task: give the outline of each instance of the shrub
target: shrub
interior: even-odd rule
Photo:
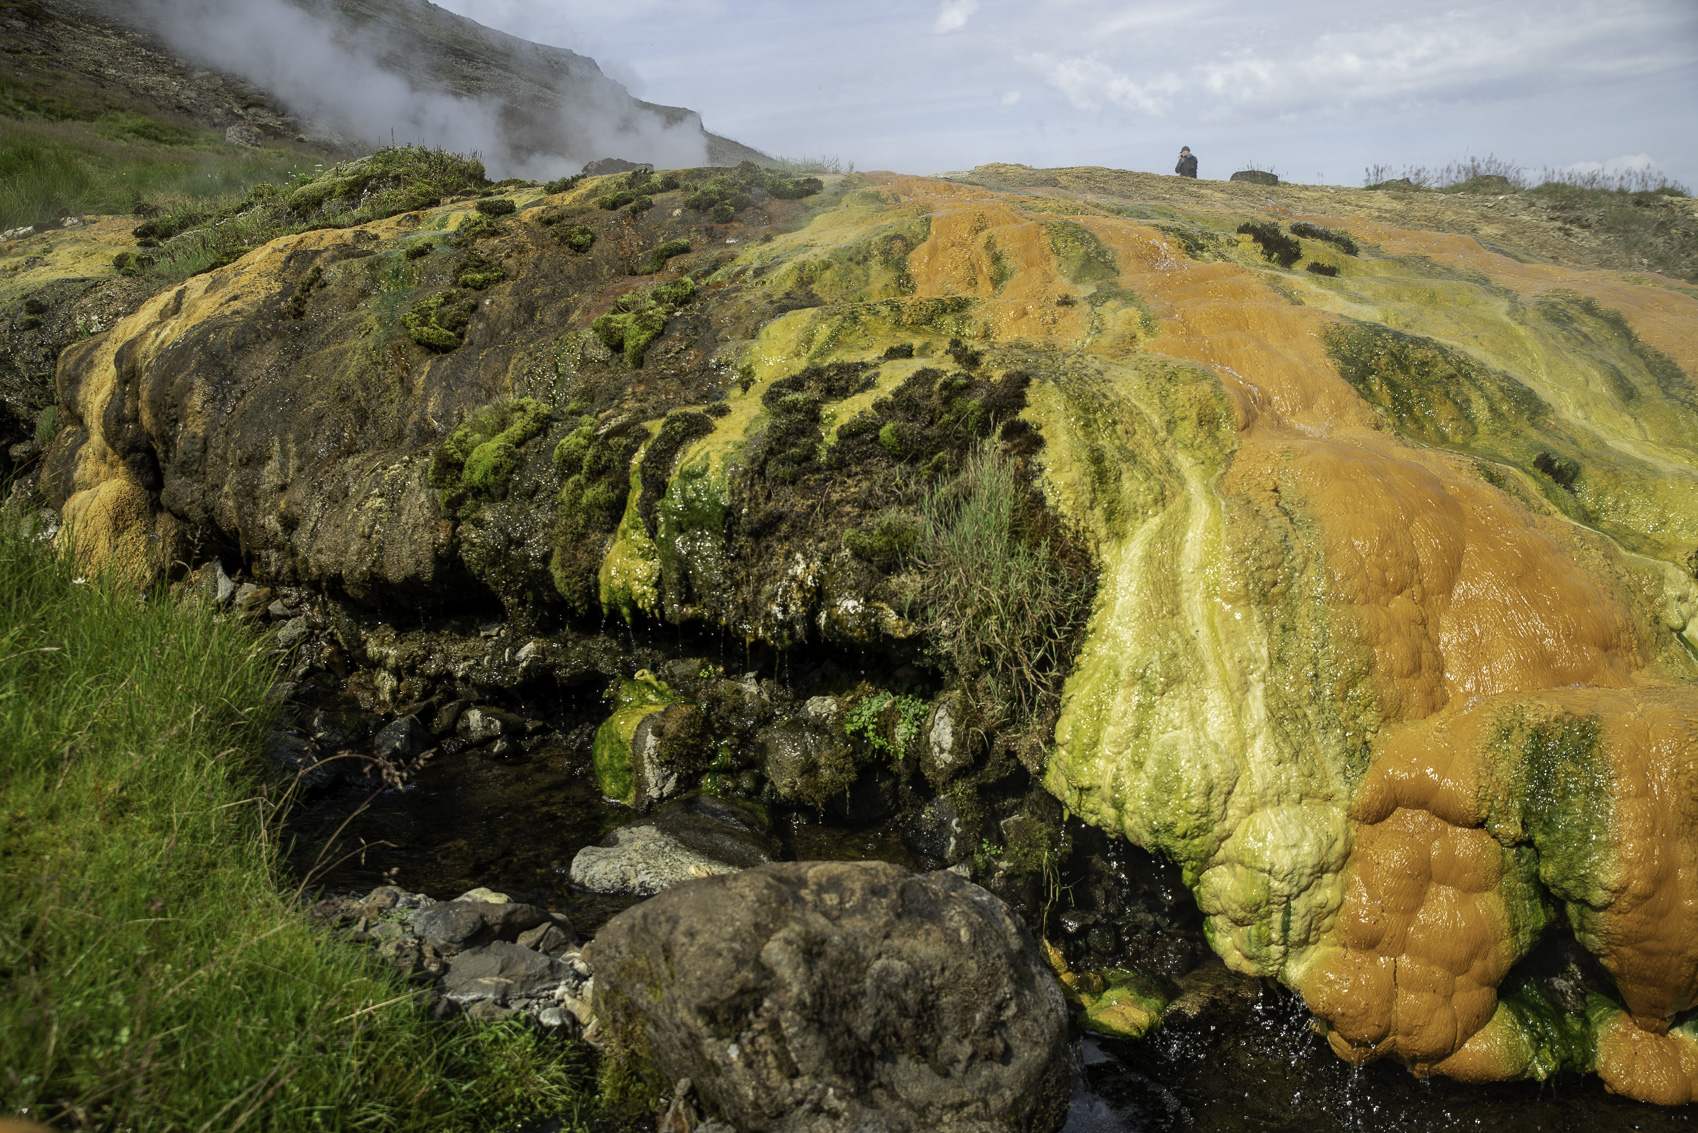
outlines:
[[[627,190],[620,190],[596,198],[596,205],[604,211],[615,211],[631,203],[637,199],[637,195]]]
[[[411,261],[427,257],[434,251],[435,245],[433,241],[426,240],[413,243],[406,248],[404,255],[406,260]]]
[[[515,202],[507,198],[488,198],[477,200],[475,207],[478,212],[490,218],[496,218],[511,215],[516,211]]]
[[[573,188],[583,180],[585,175],[580,173],[571,176],[560,178],[547,182],[544,187],[546,194],[555,195],[566,192]]]
[[[483,290],[505,279],[504,271],[499,264],[485,258],[473,250],[464,255],[455,270],[455,278],[456,286],[472,290]]]
[[[1336,277],[1338,274],[1338,267],[1320,262],[1311,262],[1306,265],[1306,270],[1314,274],[1329,277]]]
[[[556,238],[572,251],[580,254],[588,252],[595,243],[596,235],[593,230],[583,224],[564,225],[555,228]]]
[[[1282,233],[1273,222],[1252,222],[1240,224],[1236,231],[1240,234],[1249,235],[1260,248],[1265,258],[1287,268],[1295,264],[1302,254],[1301,245],[1298,241]]]
[[[629,213],[634,216],[641,216],[652,208],[654,203],[651,196],[646,195],[638,195],[629,205]]]

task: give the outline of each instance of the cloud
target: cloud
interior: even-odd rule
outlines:
[[[934,25],[934,34],[945,34],[960,30],[965,27],[969,19],[979,9],[979,0],[943,0]]]
[[[1640,153],[1612,158],[1605,161],[1585,161],[1572,164],[1564,167],[1568,171],[1578,173],[1616,173],[1650,171],[1656,164],[1649,154]]]
[[[1075,107],[1087,110],[1098,110],[1106,101],[1153,116],[1165,116],[1171,108],[1169,95],[1180,88],[1181,82],[1172,75],[1159,76],[1151,82],[1140,83],[1094,56],[1057,56],[1035,53],[1020,57],[1020,61],[1063,94]]]

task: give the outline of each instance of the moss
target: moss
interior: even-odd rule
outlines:
[[[693,411],[680,411],[669,415],[645,450],[639,472],[641,491],[638,503],[638,512],[651,536],[656,533],[655,507],[666,493],[676,459],[689,442],[714,432],[713,420],[705,414]]]
[[[557,498],[550,571],[556,590],[576,612],[587,612],[596,600],[596,577],[609,534],[615,531],[626,508],[630,477],[630,463],[639,447],[641,426],[627,425],[598,434],[593,419],[584,416],[576,428],[557,444],[552,458],[564,482]]]
[[[423,240],[408,245],[404,253],[404,258],[409,261],[425,258],[435,250],[435,242],[428,240]]]
[[[1524,1076],[1543,1082],[1559,1072],[1585,1072],[1594,1068],[1597,1038],[1592,1012],[1573,1013],[1554,1002],[1537,979],[1525,978],[1499,987],[1499,1004],[1509,1013],[1530,1055],[1529,1065],[1522,1071]]]
[[[1058,273],[1067,280],[1076,283],[1100,282],[1115,279],[1119,273],[1118,262],[1113,253],[1093,233],[1077,222],[1061,220],[1046,220],[1041,222],[1056,260]]]
[[[1325,347],[1341,375],[1402,432],[1434,445],[1462,445],[1474,440],[1484,427],[1499,430],[1539,424],[1550,412],[1538,395],[1511,375],[1483,365],[1459,351],[1431,340],[1368,324],[1352,323],[1328,328],[1324,336]]]
[[[456,286],[470,290],[481,291],[505,279],[505,273],[500,265],[485,258],[474,250],[466,252],[455,269],[455,280]]]
[[[49,302],[39,297],[30,297],[24,302],[23,309],[26,314],[33,315],[40,315],[46,313],[50,308]]]
[[[498,197],[478,200],[475,205],[476,211],[487,217],[496,218],[511,215],[516,211],[516,204],[512,199]]]
[[[1358,256],[1359,250],[1353,239],[1347,234],[1305,221],[1291,223],[1289,229],[1292,234],[1304,238],[1320,240],[1332,244],[1351,256]]]
[[[609,717],[598,729],[592,745],[592,760],[598,785],[604,797],[630,805],[634,803],[635,779],[631,743],[637,727],[647,716],[681,700],[666,684],[646,671],[637,672],[632,679],[617,678],[607,694],[613,708]]]
[[[450,238],[450,243],[459,248],[470,248],[478,241],[495,235],[499,230],[497,225],[488,217],[480,213],[473,213],[462,220]]]
[[[134,276],[154,265],[155,261],[154,257],[143,254],[139,255],[128,251],[116,253],[112,259],[112,265],[120,276]],[[243,248],[243,254],[250,249]]]
[[[843,532],[842,541],[850,553],[886,572],[894,570],[913,554],[919,544],[921,531],[918,518],[890,508],[879,515],[872,525],[866,528],[852,528]]]
[[[1573,493],[1575,482],[1580,473],[1580,467],[1577,462],[1569,458],[1541,451],[1535,457],[1532,462],[1534,469],[1546,476],[1564,490]]]
[[[322,268],[315,265],[303,279],[293,295],[282,305],[281,312],[283,317],[294,320],[303,318],[306,311],[306,305],[311,293],[322,285]]]
[[[598,317],[592,324],[592,330],[610,350],[621,351],[632,368],[640,368],[648,347],[662,332],[676,310],[690,301],[695,293],[695,284],[689,277],[684,278],[641,292],[628,293],[615,302],[614,309]]]
[[[475,297],[462,295],[454,290],[430,296],[416,304],[403,318],[403,325],[409,336],[415,343],[437,352],[449,352],[461,345],[472,315],[477,310],[478,302]]]
[[[1085,1008],[1080,1024],[1085,1030],[1121,1038],[1141,1038],[1158,1027],[1169,996],[1156,982],[1128,969],[1111,969],[1103,972],[1087,974],[1088,985],[1079,989]]]
[[[692,251],[690,243],[687,239],[671,239],[660,244],[649,253],[642,264],[639,274],[653,274],[664,270],[669,260]]]
[[[1286,268],[1293,266],[1301,257],[1302,251],[1300,242],[1282,233],[1275,223],[1250,221],[1242,224],[1235,230],[1242,235],[1249,235],[1258,246],[1265,258]]]
[[[1613,770],[1602,742],[1602,725],[1597,717],[1561,713],[1541,716],[1536,710],[1515,708],[1501,714],[1488,750],[1497,769],[1495,793],[1484,799],[1488,829],[1506,845],[1530,842],[1538,854],[1538,877],[1552,894],[1569,903],[1571,918],[1583,944],[1586,907],[1605,908],[1611,896],[1603,886],[1610,875]]]
[[[427,477],[436,490],[445,513],[459,519],[471,514],[482,502],[502,498],[507,483],[522,461],[521,447],[545,429],[551,417],[548,409],[533,399],[525,398],[486,405],[453,430],[438,448]]]

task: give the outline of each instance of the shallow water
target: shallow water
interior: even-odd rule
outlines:
[[[1442,1079],[1418,1080],[1399,1067],[1381,1064],[1355,1070],[1342,1063],[1309,1027],[1310,1016],[1296,997],[1282,988],[1265,986],[1194,1019],[1173,1020],[1142,1043],[1087,1038],[1076,1047],[1072,1106],[1064,1133],[1166,1133],[1184,1130],[1326,1133],[1385,1129],[1423,1133],[1489,1129],[1495,1133],[1576,1133],[1693,1129],[1698,1106],[1664,1109],[1610,1096],[1596,1078],[1565,1075],[1550,1082],[1474,1086]],[[602,801],[583,759],[560,747],[507,761],[471,753],[430,762],[403,791],[337,794],[300,807],[295,814],[293,864],[302,874],[317,867],[312,885],[333,892],[359,891],[391,883],[446,899],[481,884],[568,914],[585,935],[637,900],[574,891],[566,874],[574,853],[631,819],[628,810]],[[796,815],[780,818],[774,833],[789,857],[805,859],[878,859],[924,868],[893,827],[849,830]],[[340,829],[337,848],[319,859],[322,846]]]

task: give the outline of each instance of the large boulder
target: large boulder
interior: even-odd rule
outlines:
[[[915,875],[885,862],[781,863],[681,885],[612,919],[584,953],[596,973],[593,1004],[619,1058],[646,1059],[669,1082],[689,1076],[707,1106],[744,1133],[859,1130],[1049,1131],[1064,1120],[1068,1098],[1067,1013],[1061,993],[1027,932],[991,894],[949,872]]]

